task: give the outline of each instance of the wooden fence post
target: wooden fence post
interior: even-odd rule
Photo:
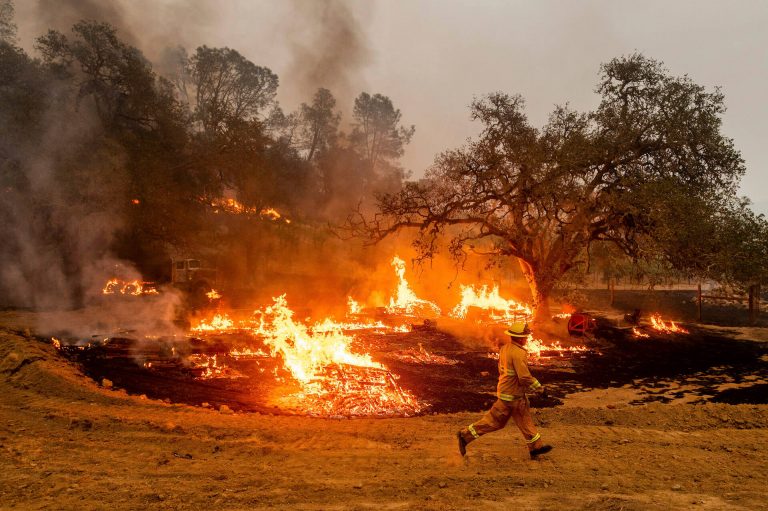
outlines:
[[[700,324],[702,321],[702,287],[700,281],[697,286],[697,319]]]
[[[615,297],[615,283],[613,279],[611,279],[610,281],[609,279],[610,299],[610,305],[612,306],[614,305]]]

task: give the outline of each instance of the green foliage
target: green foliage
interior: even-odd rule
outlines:
[[[299,147],[306,152],[306,161],[312,161],[319,155],[327,153],[336,143],[338,136],[338,128],[341,117],[339,112],[334,111],[336,100],[328,89],[320,88],[315,94],[311,105],[302,102],[299,114],[300,118]]]
[[[201,123],[203,132],[210,136],[219,135],[237,124],[262,118],[266,109],[274,103],[278,85],[278,77],[268,68],[255,65],[233,49],[202,46],[188,60],[186,72],[190,78],[190,83],[193,88],[195,118]]]
[[[371,95],[363,92],[355,99],[353,113],[353,129],[350,139],[353,147],[367,163],[372,170],[377,170],[381,167],[386,167],[403,154],[405,145],[409,143],[415,131],[414,125],[408,128],[401,126],[401,113],[399,109],[395,109],[391,100],[387,97],[380,94]]]
[[[327,237],[326,221],[337,220],[362,201],[371,200],[373,192],[397,189],[402,173],[396,162],[412,132],[399,127],[400,114],[385,96],[377,95],[368,109],[376,141],[372,163],[339,129],[340,118],[332,92],[322,88],[296,112],[284,112],[275,100],[279,79],[270,69],[255,64],[233,49],[198,47],[190,56],[183,47],[168,51],[160,63],[165,76],[159,76],[139,50],[123,42],[110,24],[81,20],[66,34],[52,29],[36,40],[40,61],[16,47],[12,3],[0,0],[0,184],[4,194],[0,212],[3,240],[0,257],[22,289],[44,289],[47,281],[58,283],[49,295],[68,295],[78,304],[87,285],[81,276],[85,267],[112,255],[135,262],[146,276],[161,276],[171,254],[218,260],[238,278],[250,282],[266,264],[278,260],[276,252],[300,252],[305,245],[320,246]],[[239,200],[247,214],[217,213],[211,204],[225,197]],[[276,208],[293,223],[272,222],[258,213],[264,208]],[[6,278],[0,278],[0,295],[11,296]],[[27,295],[17,303],[31,302]]]

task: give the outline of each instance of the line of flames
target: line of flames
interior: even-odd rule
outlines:
[[[658,332],[666,334],[676,333],[677,334],[689,334],[688,330],[678,325],[675,321],[663,319],[658,313],[650,315],[650,323],[649,327]],[[649,338],[650,335],[641,331],[638,327],[633,327],[632,333],[635,338]]]
[[[671,320],[667,321],[661,318],[660,314],[653,314],[650,318],[652,328],[661,332],[666,333],[681,333],[685,334],[689,333],[687,330],[681,327]]]
[[[265,207],[260,209],[252,206],[247,206],[233,198],[216,198],[210,201],[210,206],[214,208],[214,212],[223,211],[230,214],[243,215],[257,215],[264,219],[276,221],[280,220],[290,225],[291,220],[285,217],[276,209],[272,207]]]
[[[474,307],[489,311],[490,318],[495,321],[504,322],[514,321],[520,319],[527,319],[531,317],[533,313],[530,307],[513,299],[505,299],[500,296],[498,285],[494,285],[489,291],[488,286],[484,285],[481,287],[467,286],[461,285],[461,302],[451,311],[450,315],[456,318],[462,319],[466,317],[470,307]]]

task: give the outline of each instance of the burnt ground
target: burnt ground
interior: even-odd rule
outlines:
[[[733,404],[768,404],[768,343],[733,339],[725,332],[688,326],[690,334],[662,334],[647,330],[651,338],[635,339],[628,328],[618,328],[603,320],[595,338],[575,338],[566,344],[584,344],[591,350],[585,353],[547,352],[542,358],[532,361],[532,371],[547,387],[547,397],[532,396],[533,407],[549,407],[563,404],[567,395],[598,389],[624,389],[633,392],[629,404],[683,402],[696,403],[709,401]],[[261,347],[257,339],[229,334],[197,339],[136,340],[128,338],[112,338],[107,343],[86,349],[63,349],[62,354],[82,367],[83,372],[99,383],[106,379],[130,393],[168,402],[219,408],[223,404],[236,411],[287,414],[294,412],[274,406],[270,397],[296,389],[290,377],[276,359],[266,356],[237,360],[227,355],[232,346]],[[362,333],[355,348],[368,352],[398,377],[398,384],[428,405],[420,413],[477,412],[486,409],[493,402],[497,375],[496,360],[489,356],[489,349],[475,345],[440,330],[421,328],[408,333],[378,335]],[[189,363],[189,355],[200,353],[217,356],[217,362],[229,368],[219,377],[201,380],[201,370]],[[448,365],[412,360],[402,355],[417,353],[419,344],[430,353],[456,362]]]

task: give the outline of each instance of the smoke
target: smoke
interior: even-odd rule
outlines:
[[[340,100],[339,104],[344,105],[365,88],[361,70],[371,61],[372,55],[360,17],[367,19],[370,11],[361,3],[354,4],[354,13],[349,0],[316,1],[312,0],[292,0],[289,19],[285,24],[291,47],[292,60],[285,74],[285,83],[292,89],[291,97],[310,98],[319,87],[327,88]]]
[[[198,45],[216,28],[218,17],[216,3],[202,0],[29,0],[24,2],[17,2],[16,8],[19,31],[27,36],[22,46],[31,47],[31,39],[43,34],[49,29],[54,29],[68,35],[72,26],[80,20],[92,20],[108,23],[116,28],[120,39],[129,45],[137,47],[151,62],[160,63],[167,49],[181,46]]]
[[[174,314],[180,300],[174,292],[165,292],[151,303],[137,299],[127,305],[104,302],[100,292],[106,281],[119,268],[122,278],[142,280],[141,274],[129,263],[117,259],[109,250],[122,226],[129,195],[129,178],[125,166],[125,156],[119,146],[104,139],[102,126],[93,103],[73,97],[70,85],[41,72],[34,63],[25,62],[6,46],[3,55],[8,84],[0,104],[0,194],[0,238],[0,307],[21,307],[39,311],[64,311],[101,303],[101,309],[90,318],[78,316],[76,320],[59,322],[41,320],[35,327],[40,334],[64,330],[77,337],[118,330],[174,332]],[[47,28],[64,28],[83,18],[106,20],[122,28],[127,40],[135,39],[125,20],[125,12],[121,4],[90,1],[41,1],[23,4],[19,10],[19,25],[38,23]],[[38,17],[29,17],[31,5]]]
[[[130,264],[116,259],[108,250],[121,226],[127,194],[127,181],[122,154],[114,146],[100,147],[97,143],[101,128],[94,111],[83,103],[77,108],[69,101],[56,102],[51,99],[65,96],[58,83],[50,83],[48,91],[49,107],[41,117],[42,133],[32,142],[25,140],[24,134],[6,140],[0,149],[19,165],[23,178],[16,181],[16,186],[4,186],[0,208],[0,234],[3,240],[0,250],[0,306],[24,307],[39,311],[62,311],[102,302],[101,291],[106,280],[119,268],[123,278],[141,280],[141,274]],[[173,292],[164,294],[151,303],[137,299],[132,303],[115,307],[108,303],[88,317],[84,315],[63,317],[58,322],[44,316],[35,327],[39,334],[64,331],[75,337],[87,337],[95,333],[109,333],[118,330],[150,331],[159,327],[161,332],[174,332],[173,320],[179,297]],[[85,200],[73,200],[73,190]],[[1,118],[8,118],[9,112],[0,111]],[[5,105],[9,110],[15,105]]]

